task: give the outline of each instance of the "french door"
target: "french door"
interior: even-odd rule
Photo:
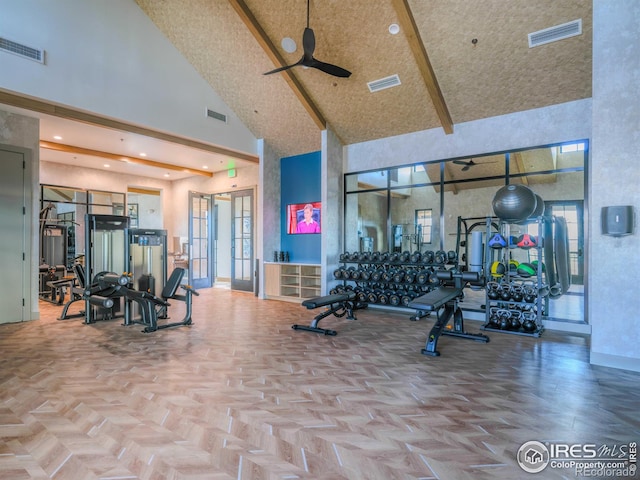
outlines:
[[[560,217],[564,217],[567,224],[567,233],[569,244],[569,254],[571,273],[571,284],[576,285],[584,285],[584,254],[583,201],[550,201],[545,203],[545,214]]]
[[[253,244],[254,218],[253,212],[254,208],[254,198],[253,189],[231,192],[231,236],[232,240],[231,245],[231,288],[237,290],[250,291],[254,290]]]
[[[212,195],[194,192],[190,192],[189,205],[189,216],[190,220],[189,225],[189,244],[191,247],[189,257],[189,283],[196,288],[207,288],[213,286],[212,235]]]

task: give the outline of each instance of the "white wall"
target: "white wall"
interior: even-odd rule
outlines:
[[[162,228],[168,230],[168,238],[178,234],[173,232],[174,218],[179,214],[173,209],[172,194],[172,182],[145,177],[141,177],[95,169],[74,167],[53,162],[40,161],[40,180],[42,184],[117,192],[126,194],[129,186],[152,189],[161,191],[161,207],[163,214],[159,222],[153,224],[158,226],[142,225],[148,228]],[[146,208],[143,203],[142,208]]]
[[[441,128],[429,130],[346,146],[345,167],[346,173],[434,160],[439,160],[467,156],[477,156],[481,154],[589,138],[591,134],[591,98],[578,101],[455,125],[453,134],[447,136]]]
[[[256,153],[256,139],[219,97],[132,0],[0,0],[0,31],[4,38],[46,51],[46,65],[0,51],[0,88],[152,128],[251,153]],[[227,115],[228,123],[219,122],[205,116],[206,107]]]
[[[591,363],[640,371],[640,296],[637,292],[640,281],[640,233],[637,228],[640,208],[640,170],[638,166],[640,147],[640,111],[638,107],[640,95],[640,3],[635,0],[594,0],[593,75],[593,137],[591,154],[590,197],[590,243],[588,252],[590,287],[588,303],[592,327]],[[634,205],[636,227],[634,235],[618,238],[601,235],[600,216],[602,207],[611,205]]]

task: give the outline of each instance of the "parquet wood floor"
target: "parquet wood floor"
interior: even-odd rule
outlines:
[[[538,475],[527,474],[516,464],[516,451],[525,440],[622,444],[640,440],[640,374],[588,365],[588,338],[546,331],[541,339],[492,333],[488,345],[446,336],[439,341],[440,358],[421,355],[433,319],[411,322],[407,316],[373,310],[357,311],[358,321],[328,317],[320,323],[338,330],[338,336],[330,337],[290,329],[291,323],[309,323],[314,313],[296,304],[259,300],[250,294],[210,288],[194,299],[194,325],[144,334],[140,326],[124,327],[118,319],[84,326],[82,319],[56,321],[61,308],[42,302],[40,321],[0,326],[0,475],[1,479],[148,479],[370,479],[535,479],[574,478],[569,470],[546,470]],[[174,306],[172,317],[180,318],[180,306]],[[467,321],[468,330],[478,331],[478,325]]]

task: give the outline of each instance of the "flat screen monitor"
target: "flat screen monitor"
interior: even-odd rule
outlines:
[[[287,204],[287,233],[295,235],[298,234],[317,234],[321,233],[321,202],[309,202],[307,203]]]

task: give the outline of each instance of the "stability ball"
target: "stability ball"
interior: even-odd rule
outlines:
[[[495,215],[503,221],[512,222],[517,222],[526,219],[533,214],[536,209],[537,203],[536,197],[533,191],[524,185],[515,184],[513,185],[507,185],[499,189],[496,193],[492,202],[492,205]]]

